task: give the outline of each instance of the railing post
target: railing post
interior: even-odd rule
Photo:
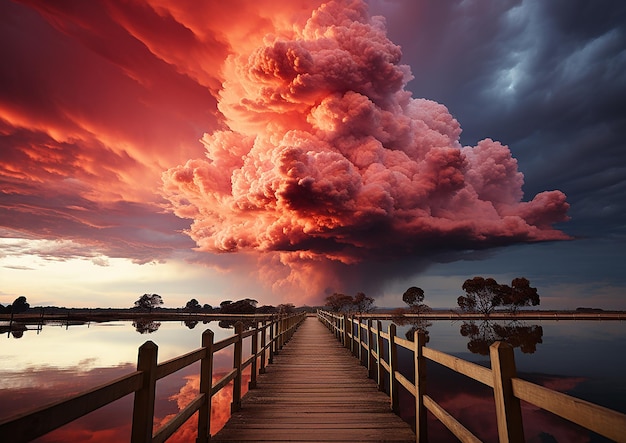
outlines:
[[[382,322],[378,319],[376,323],[377,325],[377,379],[378,387],[379,391],[384,391],[384,382],[383,384],[384,370],[383,365],[381,364],[383,348],[383,339],[381,334],[382,332]]]
[[[142,443],[151,442],[153,426],[156,384],[156,374],[158,347],[153,341],[147,341],[139,348],[137,370],[143,372],[143,383],[141,388],[135,392],[134,401],[131,439],[131,443]]]
[[[423,348],[426,344],[426,336],[424,332],[416,331],[414,335],[414,368],[415,372],[414,377],[416,390],[415,395],[415,422],[416,442],[421,443],[425,443],[428,441],[427,432],[427,412],[423,402],[423,396],[427,394],[426,385],[426,360],[423,355]]]
[[[347,349],[351,349],[350,338],[350,336],[348,330],[348,326],[349,322],[348,315],[344,313],[343,318],[343,326],[344,326],[343,330],[344,336],[344,340],[343,344]]]
[[[267,327],[266,329],[267,322],[265,319],[262,323],[261,346],[261,362],[259,372],[261,374],[265,373],[266,361],[266,356],[267,334]]]
[[[257,379],[258,357],[259,352],[258,345],[258,336],[259,332],[258,328],[259,324],[257,321],[254,328],[255,332],[251,338],[251,354],[253,358],[251,362],[251,378],[247,388],[252,389],[256,388]]]
[[[231,413],[239,410],[241,406],[241,394],[242,372],[242,353],[243,347],[242,343],[243,323],[238,321],[235,325],[235,332],[238,336],[237,340],[234,344],[234,357],[233,368],[236,369],[236,374],[233,383],[232,401],[231,408]]]
[[[273,363],[274,352],[275,338],[274,329],[275,325],[275,321],[276,321],[274,316],[272,316],[270,320],[270,333],[269,354],[269,358],[268,363],[271,364]]]
[[[357,339],[358,347],[357,354],[359,361],[360,364],[363,365],[362,354],[362,330],[361,326],[362,318],[358,316],[358,321],[357,325],[358,329]]]
[[[372,319],[368,317],[367,322],[367,352],[368,356],[367,359],[368,377],[373,379],[373,371],[375,366],[375,362],[374,357],[372,353],[372,344],[374,335],[372,331]]]
[[[210,430],[212,403],[212,386],[213,364],[213,351],[214,333],[210,330],[206,330],[202,335],[202,346],[206,351],[205,357],[201,360],[200,379],[200,385],[199,392],[203,394],[205,399],[198,412],[198,420],[197,443],[207,443],[210,438]]]
[[[491,368],[494,380],[494,392],[499,441],[501,443],[511,443],[524,442],[524,438],[520,400],[514,396],[512,388],[511,379],[516,377],[516,371],[513,347],[504,342],[496,342],[490,346],[490,352]]]
[[[392,323],[388,326],[389,344],[388,354],[390,370],[389,373],[389,379],[390,383],[389,390],[391,409],[398,414],[399,410],[398,383],[396,380],[395,373],[398,369],[397,346],[395,342],[396,330],[396,325]]]
[[[355,356],[355,341],[354,322],[354,315],[349,316],[350,328],[350,346],[349,348],[352,355]]]

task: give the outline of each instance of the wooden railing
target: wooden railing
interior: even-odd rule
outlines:
[[[509,344],[502,342],[493,343],[490,348],[491,369],[461,359],[427,347],[425,334],[416,331],[413,342],[396,336],[396,324],[390,323],[385,333],[380,320],[373,321],[370,317],[367,321],[344,314],[336,314],[318,310],[318,317],[352,353],[363,364],[367,365],[370,377],[376,379],[380,390],[384,390],[385,378],[387,377],[391,408],[399,414],[399,389],[402,385],[415,399],[415,419],[416,441],[427,442],[427,411],[429,411],[462,442],[481,442],[474,435],[428,395],[426,387],[426,360],[431,360],[492,388],[494,394],[499,442],[524,442],[524,437],[520,399],[617,442],[626,442],[626,415],[518,378],[516,372],[513,349]],[[413,352],[414,384],[401,374],[398,368],[398,346]],[[385,339],[387,343],[387,356],[382,356]]]
[[[45,434],[127,395],[134,393],[131,443],[162,442],[168,438],[198,410],[198,443],[208,442],[210,437],[211,397],[232,381],[233,387],[231,411],[240,409],[242,374],[243,370],[251,366],[250,389],[255,387],[257,374],[265,371],[266,363],[271,363],[274,356],[292,336],[298,326],[306,317],[306,312],[289,316],[275,317],[257,322],[257,327],[244,331],[242,322],[235,324],[235,335],[214,343],[214,333],[209,329],[202,334],[202,347],[183,355],[161,363],[157,363],[158,346],[149,340],[139,348],[137,371],[90,390],[30,412],[13,417],[0,422],[0,441],[26,442]],[[188,405],[153,434],[156,381],[188,366],[200,360],[200,392]],[[230,346],[234,347],[233,369],[213,384],[213,354]],[[243,339],[251,337],[250,357],[243,361]]]

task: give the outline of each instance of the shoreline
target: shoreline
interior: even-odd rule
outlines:
[[[246,320],[252,320],[257,319],[261,321],[269,319],[272,314],[230,314],[169,311],[161,309],[151,312],[133,311],[129,309],[68,309],[62,312],[46,313],[36,308],[37,312],[27,312],[13,315],[13,322],[27,324],[56,321],[91,322],[95,323],[144,319],[148,319],[156,321],[193,321]],[[626,320],[626,311],[603,311],[597,312],[544,310],[520,311],[516,313],[495,312],[487,316],[477,313],[463,313],[452,310],[442,310],[419,314],[404,313],[405,318],[421,318],[431,320],[614,320]],[[375,312],[373,313],[347,313],[348,317],[377,320],[391,320],[397,316],[390,312]],[[11,314],[0,314],[0,322],[11,322]],[[53,309],[61,311],[58,307]]]

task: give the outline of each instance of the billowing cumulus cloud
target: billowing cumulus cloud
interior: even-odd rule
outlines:
[[[223,67],[224,82],[218,94],[218,108],[227,127],[203,136],[206,158],[194,158],[163,173],[164,193],[178,216],[194,220],[188,233],[203,252],[262,252],[261,274],[276,287],[294,286],[313,294],[338,281],[337,269],[402,258],[432,259],[439,254],[525,242],[568,239],[567,235],[552,226],[567,219],[568,204],[562,191],[545,191],[524,202],[523,177],[508,147],[488,138],[473,146],[460,145],[461,125],[442,104],[412,97],[404,86],[413,78],[409,67],[401,63],[401,49],[387,38],[383,17],[370,17],[365,2],[341,0],[324,3],[305,21],[277,28],[258,42],[228,56]]]

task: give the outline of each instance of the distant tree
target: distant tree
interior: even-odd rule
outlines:
[[[295,305],[291,303],[287,303],[285,304],[279,304],[276,308],[279,314],[290,314],[294,312],[295,312]]]
[[[261,306],[256,309],[256,313],[263,314],[273,314],[278,312],[278,308],[272,305],[264,305],[262,306]]]
[[[204,304],[202,308],[203,311],[206,312],[211,312],[213,310],[212,306],[208,304]]]
[[[157,294],[143,294],[134,304],[136,308],[142,309],[146,309],[150,311],[154,308],[159,306],[163,304],[163,300],[161,296]]]
[[[422,314],[430,311],[430,307],[423,303],[425,295],[423,289],[413,286],[407,289],[404,293],[402,297],[403,301],[407,304],[409,309],[408,312],[412,314]]]
[[[367,313],[371,312],[374,308],[374,298],[367,296],[362,292],[357,292],[357,294],[355,295],[352,303],[355,311],[359,313]]]
[[[187,302],[184,309],[187,311],[194,312],[198,312],[202,310],[202,307],[198,301],[194,298]]]
[[[488,317],[496,308],[502,306],[507,308],[512,312],[516,312],[520,307],[527,306],[537,306],[540,302],[536,287],[531,287],[528,279],[521,277],[513,279],[511,285],[499,284],[492,278],[475,277],[465,281],[462,287],[466,291],[466,296],[462,296],[457,299],[458,304],[462,311],[469,312],[479,312]]]
[[[502,304],[509,307],[512,312],[516,312],[520,307],[527,306],[537,306],[540,302],[539,296],[536,288],[530,286],[529,280],[523,277],[512,279],[511,287],[502,285],[503,289],[502,294]]]
[[[462,311],[467,312],[477,312],[482,314],[488,316],[499,306],[503,304],[503,295],[505,288],[497,283],[493,278],[485,278],[476,276],[472,279],[468,279],[463,283],[462,288],[467,295],[458,297],[457,302]]]
[[[220,312],[226,314],[254,314],[256,310],[257,301],[252,299],[247,298],[233,302],[231,301],[223,301],[220,305]]]
[[[14,301],[11,306],[11,311],[14,315],[15,314],[21,313],[27,311],[30,307],[29,303],[27,301],[26,297],[22,296],[18,296]]]
[[[334,293],[333,295],[326,297],[325,302],[326,300],[325,306],[329,307],[332,311],[337,312],[344,310],[351,305],[352,305],[354,300],[351,296],[340,293]]]
[[[407,305],[412,306],[417,305],[423,302],[425,295],[423,289],[414,286],[407,289],[404,293],[402,297],[403,300]]]

